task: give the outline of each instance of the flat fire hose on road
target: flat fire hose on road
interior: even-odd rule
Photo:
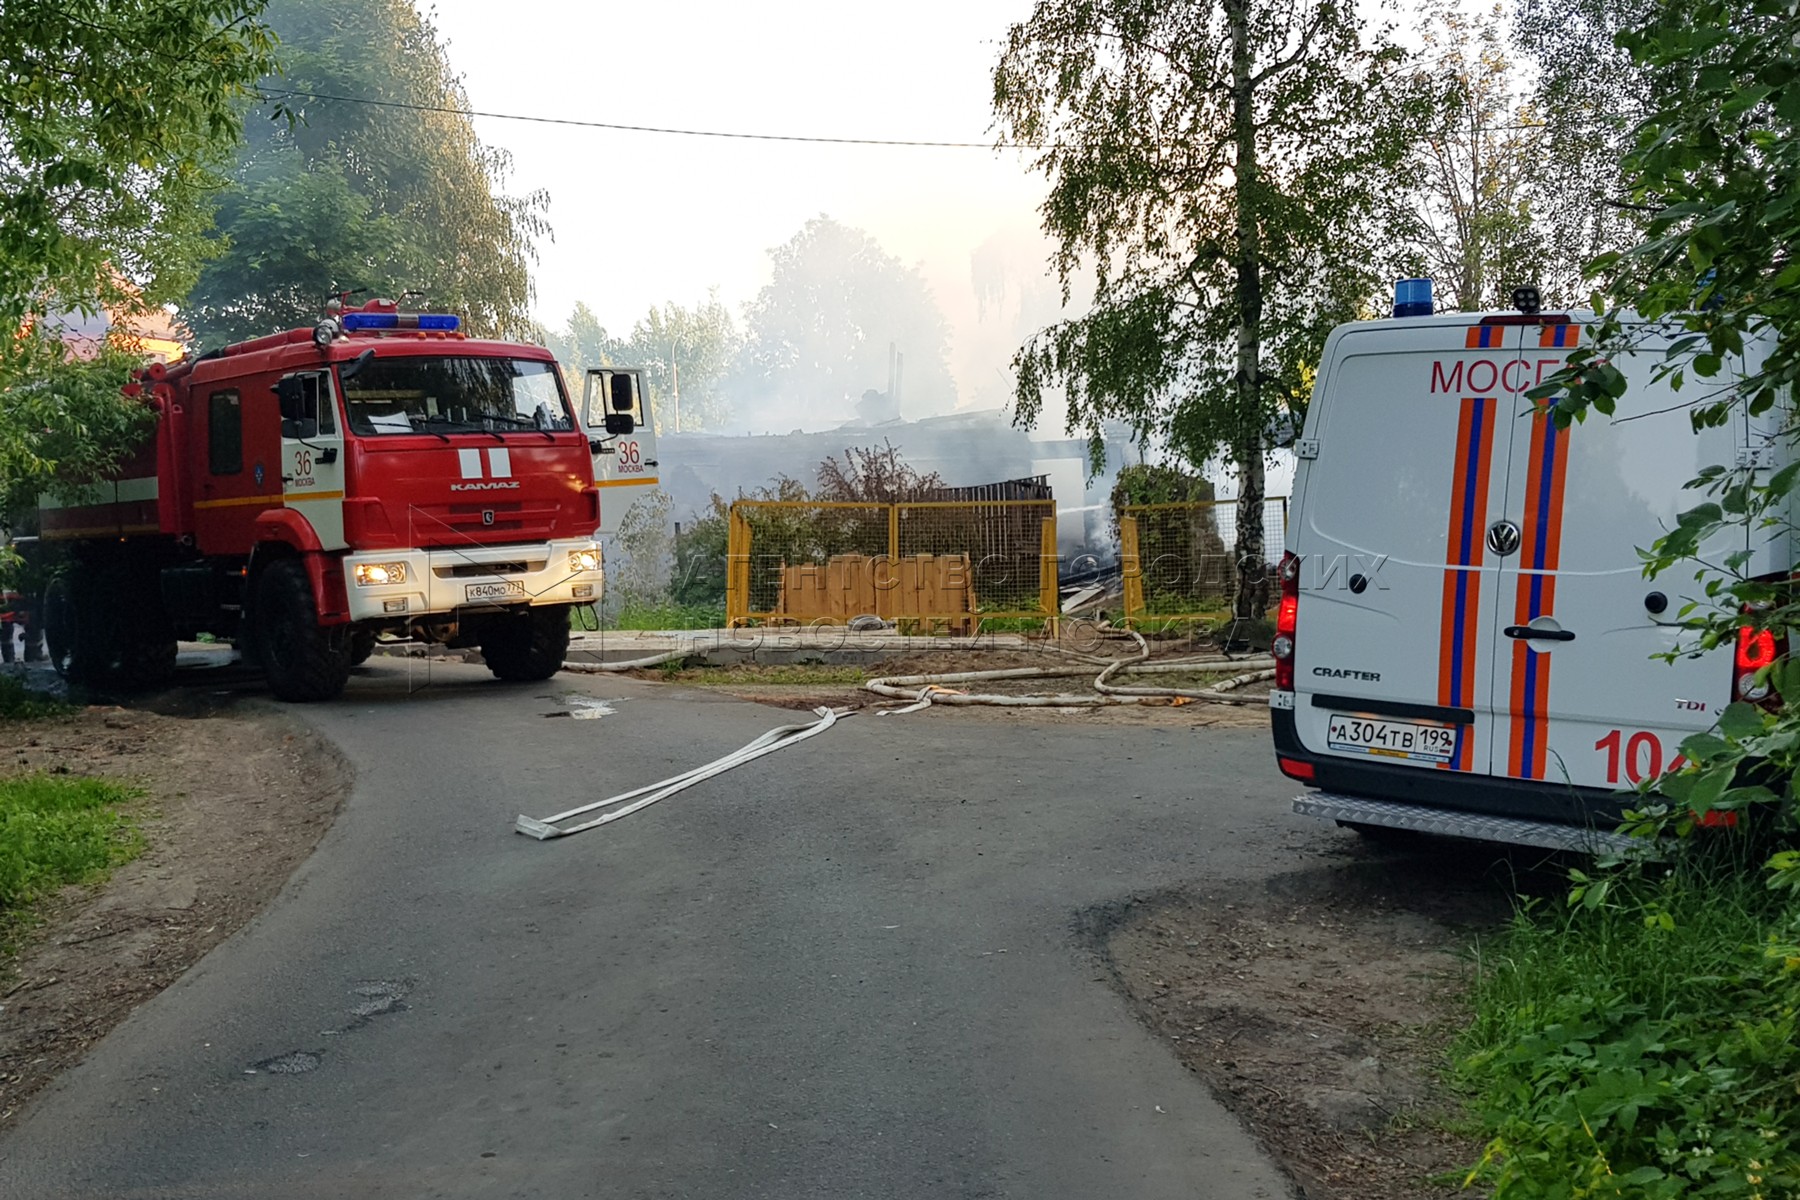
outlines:
[[[709,763],[679,775],[542,819],[521,814],[515,824],[515,831],[543,841],[584,831],[618,820],[698,783],[755,759],[813,737],[831,727],[843,714],[826,706],[812,710],[821,718],[813,723],[786,725],[770,730],[739,749]],[[602,815],[578,824],[564,826],[564,822],[601,809],[612,809]]]

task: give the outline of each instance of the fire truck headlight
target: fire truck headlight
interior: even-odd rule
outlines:
[[[328,319],[317,324],[313,331],[313,339],[316,345],[323,348],[331,344],[338,336],[341,329],[335,320]]]
[[[568,565],[570,573],[581,573],[594,571],[599,569],[601,565],[601,557],[598,550],[579,550],[570,552],[568,560]]]
[[[407,577],[406,563],[401,562],[392,563],[364,563],[355,565],[353,571],[355,581],[358,586],[375,586],[404,583]]]

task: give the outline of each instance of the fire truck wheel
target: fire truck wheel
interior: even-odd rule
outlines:
[[[59,576],[48,584],[43,599],[43,624],[48,657],[53,667],[64,679],[76,684],[100,682],[109,674],[112,658],[105,634],[110,627],[98,610],[97,597],[66,577]]]
[[[376,643],[376,634],[372,631],[360,629],[351,632],[349,636],[350,662],[352,666],[361,665],[372,656]]]
[[[310,583],[304,566],[296,560],[286,559],[268,565],[257,578],[254,596],[255,643],[272,693],[280,699],[292,702],[326,701],[342,693],[351,668],[350,637],[343,627],[322,627],[318,622]]]
[[[499,679],[520,682],[534,682],[548,679],[560,669],[566,657],[570,636],[569,610],[564,606],[529,607],[524,612],[492,619],[481,635],[480,652],[491,672]]]
[[[175,676],[178,648],[173,632],[162,628],[151,627],[129,630],[118,654],[117,680],[128,688],[150,688],[168,683]]]

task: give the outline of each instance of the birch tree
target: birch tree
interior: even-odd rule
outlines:
[[[1334,0],[1038,0],[1029,18],[1011,28],[994,75],[994,111],[1001,142],[1040,146],[1034,163],[1051,185],[1041,211],[1066,299],[1076,276],[1091,272],[1095,296],[1089,312],[1039,331],[1014,356],[1018,419],[1036,420],[1054,389],[1065,393],[1068,425],[1098,442],[1104,420],[1128,421],[1142,437],[1158,436],[1196,466],[1221,455],[1238,471],[1235,617],[1258,620],[1268,604],[1262,512],[1269,429],[1280,419],[1299,417],[1325,332],[1340,321],[1363,313],[1386,273],[1380,229],[1398,191],[1384,174],[1402,160],[1416,112],[1403,54]]]
[[[1468,311],[1505,306],[1511,286],[1543,284],[1550,304],[1570,303],[1580,279],[1581,258],[1570,252],[1553,266],[1544,220],[1546,190],[1541,161],[1546,139],[1545,124],[1527,93],[1506,41],[1500,6],[1471,12],[1452,0],[1433,0],[1420,12],[1427,22],[1422,33],[1426,65],[1420,81],[1436,99],[1426,137],[1416,145],[1407,175],[1417,184],[1417,197],[1403,219],[1400,235],[1414,247],[1408,273],[1432,277],[1441,306]]]

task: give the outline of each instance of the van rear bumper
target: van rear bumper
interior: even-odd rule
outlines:
[[[1333,755],[1319,755],[1304,748],[1298,736],[1294,711],[1276,709],[1271,711],[1274,745],[1279,757],[1312,767],[1310,785],[1330,793],[1502,817],[1602,828],[1617,824],[1632,797],[1600,789],[1355,760]]]

